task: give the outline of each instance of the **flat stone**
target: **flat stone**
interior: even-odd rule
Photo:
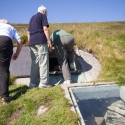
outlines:
[[[41,115],[47,111],[48,109],[48,107],[42,106],[41,105],[38,109],[37,114],[37,116]]]

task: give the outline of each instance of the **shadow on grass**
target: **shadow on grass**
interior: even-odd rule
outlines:
[[[14,93],[14,96],[12,96],[12,100],[16,100],[18,98],[22,95],[26,93],[29,88],[28,86],[22,86],[17,88],[9,91],[11,92],[9,93]]]

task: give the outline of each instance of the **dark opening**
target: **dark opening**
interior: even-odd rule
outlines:
[[[49,58],[49,70],[50,72],[55,71],[60,71],[60,68],[57,58]]]
[[[54,47],[52,52],[49,52],[49,72],[57,71],[61,71],[61,69],[57,59],[56,54],[54,49]],[[69,63],[68,57],[67,56],[68,65]],[[70,66],[69,67],[70,69]]]
[[[57,58],[49,58],[49,70],[50,72],[55,71],[61,71],[60,65],[59,64]],[[69,65],[69,61],[67,57],[68,65]],[[71,66],[69,66],[69,67],[70,67]]]

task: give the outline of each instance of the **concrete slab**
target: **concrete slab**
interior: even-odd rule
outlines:
[[[16,77],[21,77],[21,78],[25,77],[29,77],[31,64],[30,50],[29,47],[22,47],[22,49],[18,58],[16,59],[18,60],[15,60],[11,59],[10,68],[10,74],[11,74]],[[14,47],[13,49],[14,53],[16,51],[16,47]]]
[[[84,74],[86,78],[86,82],[89,82],[96,79],[98,76],[101,70],[101,66],[99,62],[93,55],[81,50],[79,50],[79,52],[82,58],[78,58],[80,63],[82,67],[82,69],[81,67],[82,71]]]

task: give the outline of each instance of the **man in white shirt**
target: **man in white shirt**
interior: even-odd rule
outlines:
[[[1,20],[0,21],[0,95],[2,99],[2,103],[5,104],[9,102],[10,102],[11,97],[9,95],[9,84],[10,72],[9,70],[11,58],[11,56],[13,60],[16,60],[17,59],[22,47],[22,42],[20,37],[15,28],[11,26],[7,20],[3,19]],[[13,39],[16,43],[17,41],[17,48],[15,53],[13,55],[13,45],[12,41]]]

